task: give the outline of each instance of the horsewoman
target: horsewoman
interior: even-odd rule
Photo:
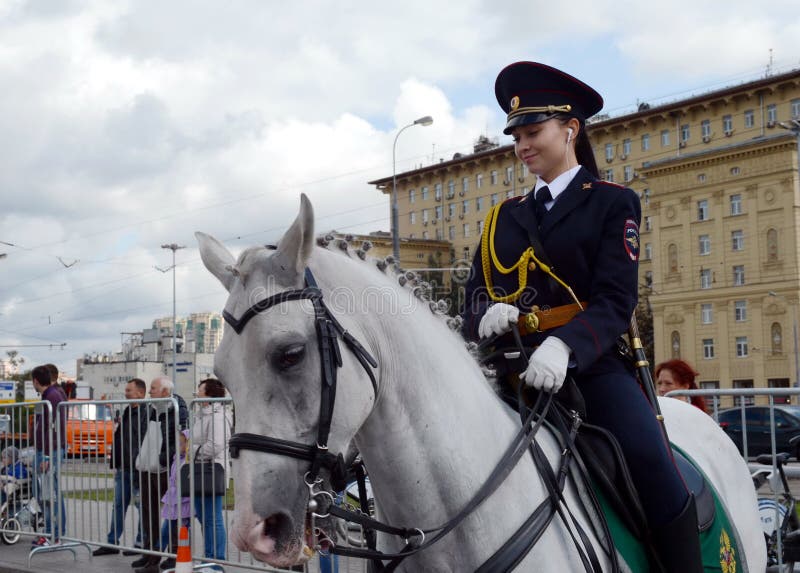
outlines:
[[[601,180],[586,129],[586,120],[602,109],[603,99],[593,88],[560,70],[535,62],[518,62],[503,69],[496,79],[496,98],[508,117],[504,133],[513,137],[516,156],[538,177],[534,190],[523,197],[509,199],[489,211],[465,291],[464,334],[471,340],[499,336],[498,347],[514,346],[511,330],[518,327],[519,314],[537,312],[542,322],[521,339],[526,348],[535,348],[519,379],[534,390],[557,393],[569,372],[585,399],[586,421],[610,431],[621,446],[643,506],[657,556],[667,572],[693,573],[703,571],[694,501],[676,467],[654,411],[637,382],[631,363],[618,352],[616,341],[627,330],[637,302],[640,206],[637,194],[628,188]]]

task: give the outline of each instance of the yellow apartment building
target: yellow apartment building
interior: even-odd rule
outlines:
[[[632,187],[642,198],[640,283],[653,311],[656,363],[676,356],[688,361],[697,369],[702,387],[785,387],[797,382],[797,319],[800,290],[798,243],[800,239],[800,124],[792,121],[800,119],[800,69],[658,106],[640,105],[637,112],[617,117],[597,116],[587,126],[602,178]],[[400,237],[446,240],[452,244],[453,261],[472,259],[488,208],[505,198],[528,193],[536,180],[514,156],[512,145],[500,145],[483,137],[475,145],[474,152],[397,175]],[[392,177],[370,182],[391,197]]]

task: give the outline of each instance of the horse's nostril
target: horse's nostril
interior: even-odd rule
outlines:
[[[279,543],[285,542],[287,540],[292,538],[293,521],[286,513],[276,513],[269,516],[263,520],[263,535],[274,540]]]
[[[273,515],[265,519],[263,523],[263,532],[264,536],[269,537],[277,537],[278,523],[279,519],[277,515]]]

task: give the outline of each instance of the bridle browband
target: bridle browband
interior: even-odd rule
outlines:
[[[334,454],[328,451],[328,439],[332,421],[336,393],[337,371],[342,365],[339,336],[351,351],[369,376],[374,391],[377,396],[377,382],[372,368],[379,366],[372,356],[335,318],[323,301],[323,296],[310,270],[305,268],[305,287],[275,294],[254,304],[237,319],[226,310],[222,313],[225,320],[237,334],[241,333],[249,321],[258,314],[278,304],[300,300],[310,300],[314,309],[314,319],[320,355],[322,380],[319,419],[316,443],[311,445],[250,433],[234,433],[229,440],[229,450],[232,458],[237,458],[241,450],[249,450],[286,456],[311,462],[307,478],[312,483],[317,480],[321,468],[329,470],[333,491],[342,491],[346,485],[346,466],[342,453]]]

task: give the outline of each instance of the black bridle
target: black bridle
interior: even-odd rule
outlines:
[[[339,343],[339,336],[351,351],[367,373],[377,396],[377,382],[372,368],[379,366],[372,356],[336,319],[325,304],[322,295],[310,270],[305,268],[305,287],[275,294],[254,304],[237,319],[227,311],[223,311],[223,317],[236,333],[240,334],[251,319],[260,313],[278,304],[300,300],[310,300],[314,309],[314,319],[321,362],[321,390],[320,409],[316,443],[311,445],[250,433],[234,433],[229,440],[229,450],[232,458],[237,458],[241,450],[250,450],[292,457],[311,462],[307,479],[312,483],[317,480],[321,468],[329,470],[333,491],[342,491],[346,485],[346,465],[342,453],[334,454],[328,451],[328,441],[334,409],[338,368],[342,366],[342,358]]]

